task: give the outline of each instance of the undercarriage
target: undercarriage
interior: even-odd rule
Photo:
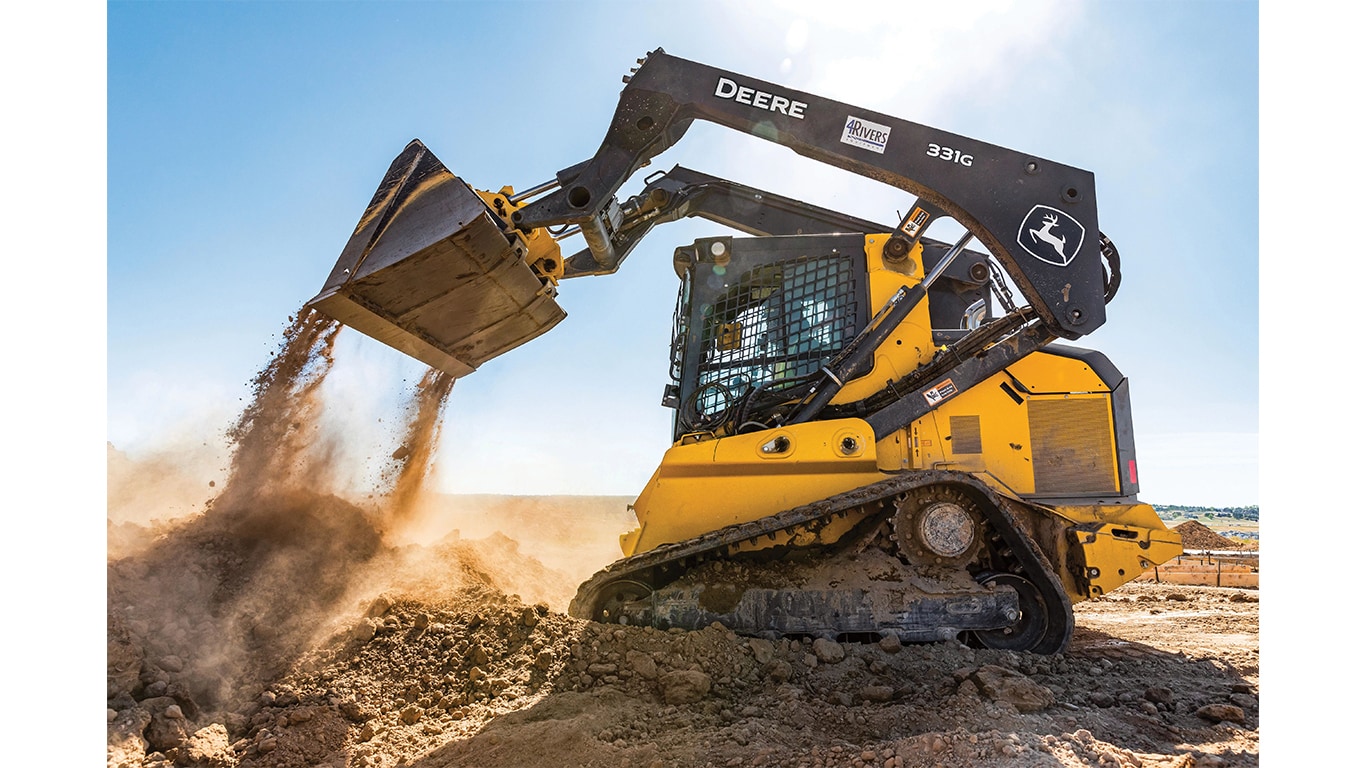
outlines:
[[[819,636],[848,639],[895,636],[905,643],[959,639],[989,647],[1051,654],[1065,647],[1072,630],[1071,602],[1037,546],[1022,533],[1000,497],[973,478],[958,472],[907,472],[871,486],[618,561],[583,584],[569,612],[584,619],[641,626],[695,629],[718,623],[742,634],[761,636]],[[833,544],[800,544],[819,540],[820,530],[835,526],[848,528]]]

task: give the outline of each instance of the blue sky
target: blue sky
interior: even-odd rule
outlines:
[[[112,3],[108,4],[107,439],[133,454],[212,442],[243,404],[249,379],[268,357],[288,316],[317,292],[389,163],[409,139],[421,137],[454,172],[478,188],[526,188],[591,155],[601,141],[625,72],[652,48],[1095,171],[1101,225],[1123,254],[1123,285],[1101,330],[1077,343],[1103,351],[1130,377],[1144,499],[1154,503],[1258,503],[1258,8],[1250,2],[1199,2],[905,3],[875,18],[832,3]],[[655,230],[616,276],[566,281],[559,296],[570,317],[550,333],[457,382],[447,413],[437,480],[451,492],[636,493],[669,444],[669,412],[660,406],[676,281],[668,262],[673,246],[719,231],[719,226],[690,220]],[[642,174],[680,164],[879,221],[895,220],[911,198],[896,190],[812,163],[757,139],[700,124]],[[343,335],[337,385],[359,444],[384,442],[379,420],[421,368],[353,332]]]

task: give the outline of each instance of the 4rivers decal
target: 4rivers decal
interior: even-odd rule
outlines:
[[[891,128],[885,125],[848,115],[840,141],[845,143],[881,154],[885,152]]]

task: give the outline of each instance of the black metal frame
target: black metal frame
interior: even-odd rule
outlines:
[[[694,119],[702,119],[786,146],[800,154],[917,194],[923,205],[911,208],[889,253],[893,258],[941,212],[953,217],[987,247],[1016,282],[1049,330],[1060,338],[1075,339],[1097,329],[1105,320],[1106,285],[1096,211],[1094,176],[1090,172],[897,118],[674,57],[660,50],[647,54],[623,90],[603,144],[592,158],[558,172],[559,189],[527,204],[513,215],[515,225],[527,229],[572,223],[580,225],[593,256],[602,266],[620,263],[614,252],[622,213],[613,196],[630,175],[680,139]],[[1066,250],[1053,257],[1026,244],[1028,232],[1049,235],[1049,216],[1067,235]],[[860,127],[873,130],[856,136]]]

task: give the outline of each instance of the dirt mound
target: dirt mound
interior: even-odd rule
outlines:
[[[970,648],[955,642],[924,645],[743,638],[717,626],[694,632],[600,625],[569,618],[531,596],[570,588],[504,536],[395,547],[384,545],[366,512],[335,499],[314,499],[314,510],[283,504],[240,521],[207,515],[169,531],[145,556],[111,565],[110,654],[110,766],[356,766],[424,768],[464,765],[543,766],[943,766],[1253,766],[1257,764],[1257,602],[1243,590],[1131,584],[1111,595],[1078,606],[1077,636],[1067,653],[1048,657]],[[239,674],[229,700],[200,696],[211,657],[257,671],[253,679]],[[159,591],[168,609],[156,625],[115,604],[113,596]],[[300,599],[287,587],[316,584],[303,573],[314,567],[349,587]],[[238,614],[239,655],[224,655],[223,617]],[[1220,632],[1253,644],[1234,653],[1217,643]],[[301,549],[310,553],[288,568],[278,558]],[[373,546],[334,548],[340,538]],[[1193,626],[1208,645],[1187,643]],[[295,620],[271,602],[301,613]]]
[[[1223,613],[1241,637],[1257,610],[1229,589],[1150,587],[1096,601],[1094,623],[1083,609],[1077,643],[1065,654],[1050,657],[970,648],[957,643],[918,645],[841,643],[823,639],[746,639],[717,626],[694,632],[608,626],[578,621],[484,587],[471,585],[437,600],[382,596],[359,611],[250,704],[228,718],[229,754],[237,766],[604,766],[882,766],[964,768],[979,766],[1255,766],[1257,715],[1255,654],[1236,663],[1141,642],[1181,631],[1162,616],[1199,607],[1213,615]],[[1139,627],[1134,641],[1110,633],[1109,621]]]
[[[576,585],[518,550],[517,543],[499,535],[476,541],[450,540],[430,547],[385,545],[373,514],[335,497],[293,495],[263,502],[244,514],[224,514],[217,508],[172,527],[142,553],[109,563],[108,690],[110,711],[145,710],[152,718],[139,729],[151,750],[185,749],[195,723],[219,723],[234,735],[266,688],[341,639],[385,637],[401,616],[421,626],[450,624],[458,615],[461,626],[478,626],[504,603],[521,603],[506,593],[518,588],[535,600],[566,599]],[[181,717],[169,719],[164,713],[174,705]],[[422,596],[424,608],[412,607],[415,594]],[[550,612],[542,601],[538,618]]]
[[[1186,550],[1232,550],[1248,548],[1246,543],[1217,534],[1206,526],[1195,520],[1189,520],[1177,526],[1173,529],[1181,535],[1183,545]]]

